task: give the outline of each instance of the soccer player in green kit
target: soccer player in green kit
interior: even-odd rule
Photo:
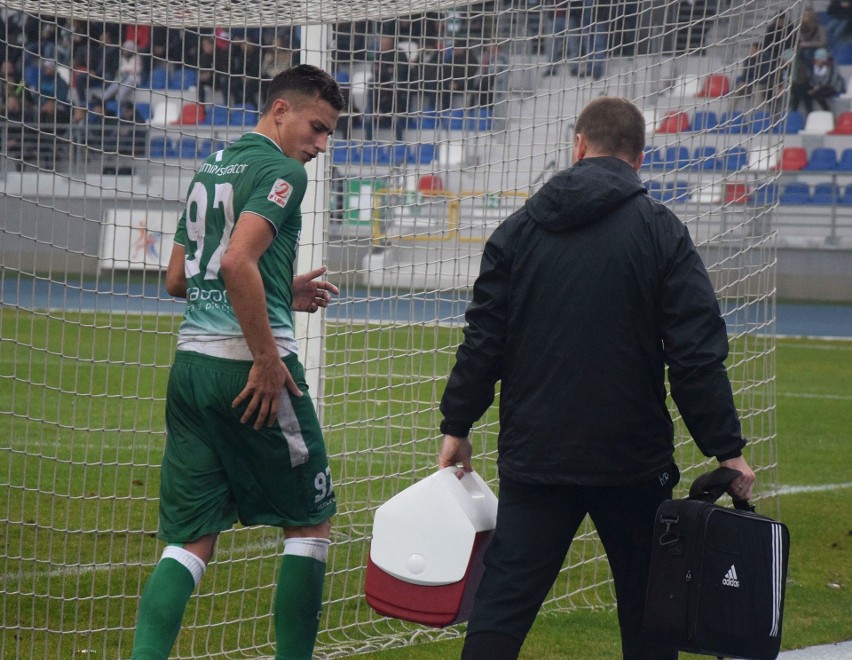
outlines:
[[[324,151],[344,102],[337,84],[326,72],[306,64],[281,72],[271,81],[265,105],[256,128],[204,162],[191,183],[166,276],[166,291],[187,301],[166,397],[166,445],[161,469],[159,538],[168,544],[141,596],[132,659],[139,660],[167,659],[176,639],[187,603],[211,559],[218,534],[239,521],[245,525],[271,525],[283,528],[284,547],[274,605],[277,660],[311,658],[317,632],[332,516],[337,509],[323,437],[297,354],[292,311],[314,312],[325,306],[338,288],[320,279],[324,267],[294,278],[293,268],[301,225],[300,205],[308,183],[304,164]]]

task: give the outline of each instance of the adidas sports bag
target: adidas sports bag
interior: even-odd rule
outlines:
[[[725,488],[706,491],[697,487],[701,476],[691,488],[690,499],[664,501],[657,510],[643,628],[647,635],[670,642],[682,651],[711,655],[759,660],[776,658],[780,650],[784,595],[789,549],[789,532],[782,523],[754,513],[748,502],[735,502],[736,510],[713,504]],[[739,472],[729,470],[733,475],[726,483],[739,476]]]

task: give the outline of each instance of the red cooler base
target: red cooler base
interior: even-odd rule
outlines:
[[[463,578],[455,583],[433,586],[413,584],[392,576],[381,569],[368,558],[365,586],[365,593],[368,604],[381,615],[435,627],[443,627],[466,621],[471,613],[475,593],[484,571],[483,558],[493,535],[492,530],[476,533],[468,566]]]

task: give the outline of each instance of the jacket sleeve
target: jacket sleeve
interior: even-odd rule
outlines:
[[[723,460],[739,456],[745,444],[725,364],[728,353],[727,327],[721,315],[712,284],[685,226],[672,216],[668,225],[670,234],[661,244],[669,246],[670,252],[665,258],[660,300],[659,317],[672,397],[687,427],[702,453]]]
[[[457,350],[455,363],[448,380],[440,405],[444,420],[441,425],[441,432],[462,437],[467,436],[473,423],[483,415],[494,400],[496,383],[502,374],[512,259],[509,247],[515,218],[525,211],[521,210],[498,227],[486,243],[482,258],[480,272],[473,286],[473,298],[465,314],[464,340]]]

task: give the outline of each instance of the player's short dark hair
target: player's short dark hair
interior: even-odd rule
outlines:
[[[268,110],[275,100],[293,95],[301,95],[313,97],[317,96],[331,105],[335,110],[340,111],[344,108],[344,99],[338,84],[327,72],[315,66],[306,64],[300,64],[278,73],[271,81],[265,101],[264,112]]]
[[[629,100],[619,97],[600,97],[589,103],[581,112],[575,124],[575,133],[583,134],[586,140],[596,151],[613,156],[622,156],[634,161],[645,148],[645,120],[641,111]]]

